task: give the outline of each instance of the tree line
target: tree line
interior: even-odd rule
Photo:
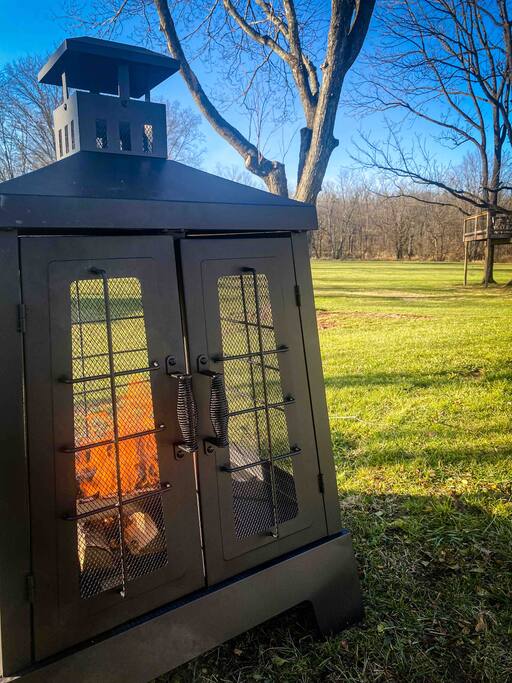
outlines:
[[[377,259],[450,261],[463,259],[463,243],[462,238],[465,203],[460,201],[459,206],[445,193],[438,191],[418,191],[410,188],[410,194],[397,196],[368,184],[367,180],[361,173],[352,171],[341,171],[337,180],[326,183],[317,203],[318,221],[318,230],[312,233],[310,243],[312,256],[317,258],[344,259]],[[473,260],[480,260],[485,256],[482,243],[471,243],[469,257]],[[500,246],[496,258],[501,261],[512,261],[512,246]]]

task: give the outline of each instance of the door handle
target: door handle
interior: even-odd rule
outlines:
[[[197,434],[198,418],[197,408],[192,387],[192,375],[189,374],[176,372],[169,375],[177,382],[178,389],[177,394],[177,419],[182,435],[183,441],[178,446],[179,450],[186,453],[196,452],[198,449]]]
[[[210,444],[219,448],[226,448],[228,444],[228,431],[229,409],[226,394],[223,374],[209,371],[193,373],[194,392],[197,398],[198,414],[198,436]]]
[[[219,447],[224,448],[228,446],[229,442],[228,431],[229,409],[225,388],[224,377],[223,373],[214,373],[211,378],[210,401],[209,405],[210,417],[215,433],[215,444]]]

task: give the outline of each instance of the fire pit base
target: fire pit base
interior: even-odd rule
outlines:
[[[171,670],[243,632],[303,602],[312,603],[319,627],[323,633],[333,632],[362,618],[361,596],[350,533],[342,532],[211,588],[198,592],[180,601],[167,605],[56,658],[40,663],[37,667],[10,678],[0,678],[0,683],[14,681],[26,683],[144,683]]]

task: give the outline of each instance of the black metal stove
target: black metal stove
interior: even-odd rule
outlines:
[[[0,302],[4,343],[0,369],[3,387],[0,416],[3,464],[0,485],[2,552],[0,559],[1,673],[25,681],[147,681],[248,628],[305,600],[312,603],[322,630],[333,630],[361,616],[360,593],[349,534],[341,529],[322,378],[307,246],[307,230],[316,228],[315,208],[246,187],[167,160],[164,106],[150,102],[150,89],[179,69],[175,60],[139,48],[87,38],[68,39],[39,74],[40,82],[63,85],[63,104],[54,113],[58,163],[0,185]]]

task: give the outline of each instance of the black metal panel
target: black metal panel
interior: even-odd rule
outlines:
[[[202,515],[208,580],[211,584],[323,536],[326,529],[322,495],[317,483],[318,469],[299,317],[294,295],[295,278],[289,237],[272,239],[184,240],[181,245],[187,325],[191,366],[199,370],[224,374],[228,406],[228,446],[221,445],[208,419],[200,421],[200,434],[207,442],[205,450],[200,449],[199,464]],[[210,405],[210,383],[197,381],[198,405]]]
[[[174,161],[126,156],[122,154],[113,154],[107,157],[96,153],[84,151],[27,174],[0,184],[0,194],[107,199],[139,200],[171,202],[189,202],[290,207],[315,209],[308,205],[219,177]],[[271,224],[267,229],[274,229]]]
[[[0,308],[1,334],[0,377],[0,455],[2,464],[0,479],[0,536],[1,540],[0,561],[0,672],[9,673],[28,665],[31,659],[31,643],[30,639],[31,621],[30,605],[27,592],[27,579],[30,573],[30,538],[28,492],[28,479],[24,440],[22,331],[23,317],[19,316],[21,304],[19,274],[17,234],[0,232]]]
[[[339,500],[326,401],[315,307],[313,286],[307,236],[299,234],[293,234],[292,240],[296,278],[300,289],[301,305],[299,309],[305,353],[309,388],[313,413],[315,436],[318,448],[319,464],[323,482],[325,509],[328,530],[330,534],[338,532],[341,528]]]
[[[0,228],[17,226],[21,229],[39,234],[49,234],[57,230],[90,232],[99,229],[126,231],[130,230],[173,231],[194,230],[203,233],[208,231],[233,232],[280,230],[309,230],[315,217],[314,208],[309,213],[292,207],[246,206],[230,204],[175,203],[136,201],[39,197],[24,197],[4,195],[0,204]]]
[[[60,86],[62,82],[62,74],[65,73],[68,87],[110,94],[117,95],[119,80],[118,67],[123,64],[128,66],[130,81],[129,97],[138,98],[144,95],[157,85],[179,70],[179,62],[166,55],[137,46],[87,37],[67,38],[51,56],[38,75],[38,80],[42,83]]]
[[[109,228],[113,229],[226,230],[304,230],[317,228],[316,213],[314,206],[284,198],[209,174],[176,162],[115,154],[103,155],[91,152],[79,152],[56,163],[15,179],[0,184],[0,226],[44,230]]]
[[[350,535],[345,533],[296,552],[276,562],[206,592],[199,593],[190,599],[168,607],[130,626],[92,644],[16,679],[20,683],[90,683],[97,681],[103,683],[144,683],[165,673],[206,651],[302,602],[311,602],[320,628],[325,633],[336,631],[362,617],[361,595]]]
[[[27,311],[27,393],[29,448],[32,500],[32,532],[35,581],[34,624],[36,658],[44,657],[204,585],[193,460],[175,457],[174,445],[181,439],[176,420],[177,400],[175,385],[165,372],[165,358],[173,354],[178,369],[185,365],[172,238],[161,236],[122,238],[22,238],[22,275]]]

